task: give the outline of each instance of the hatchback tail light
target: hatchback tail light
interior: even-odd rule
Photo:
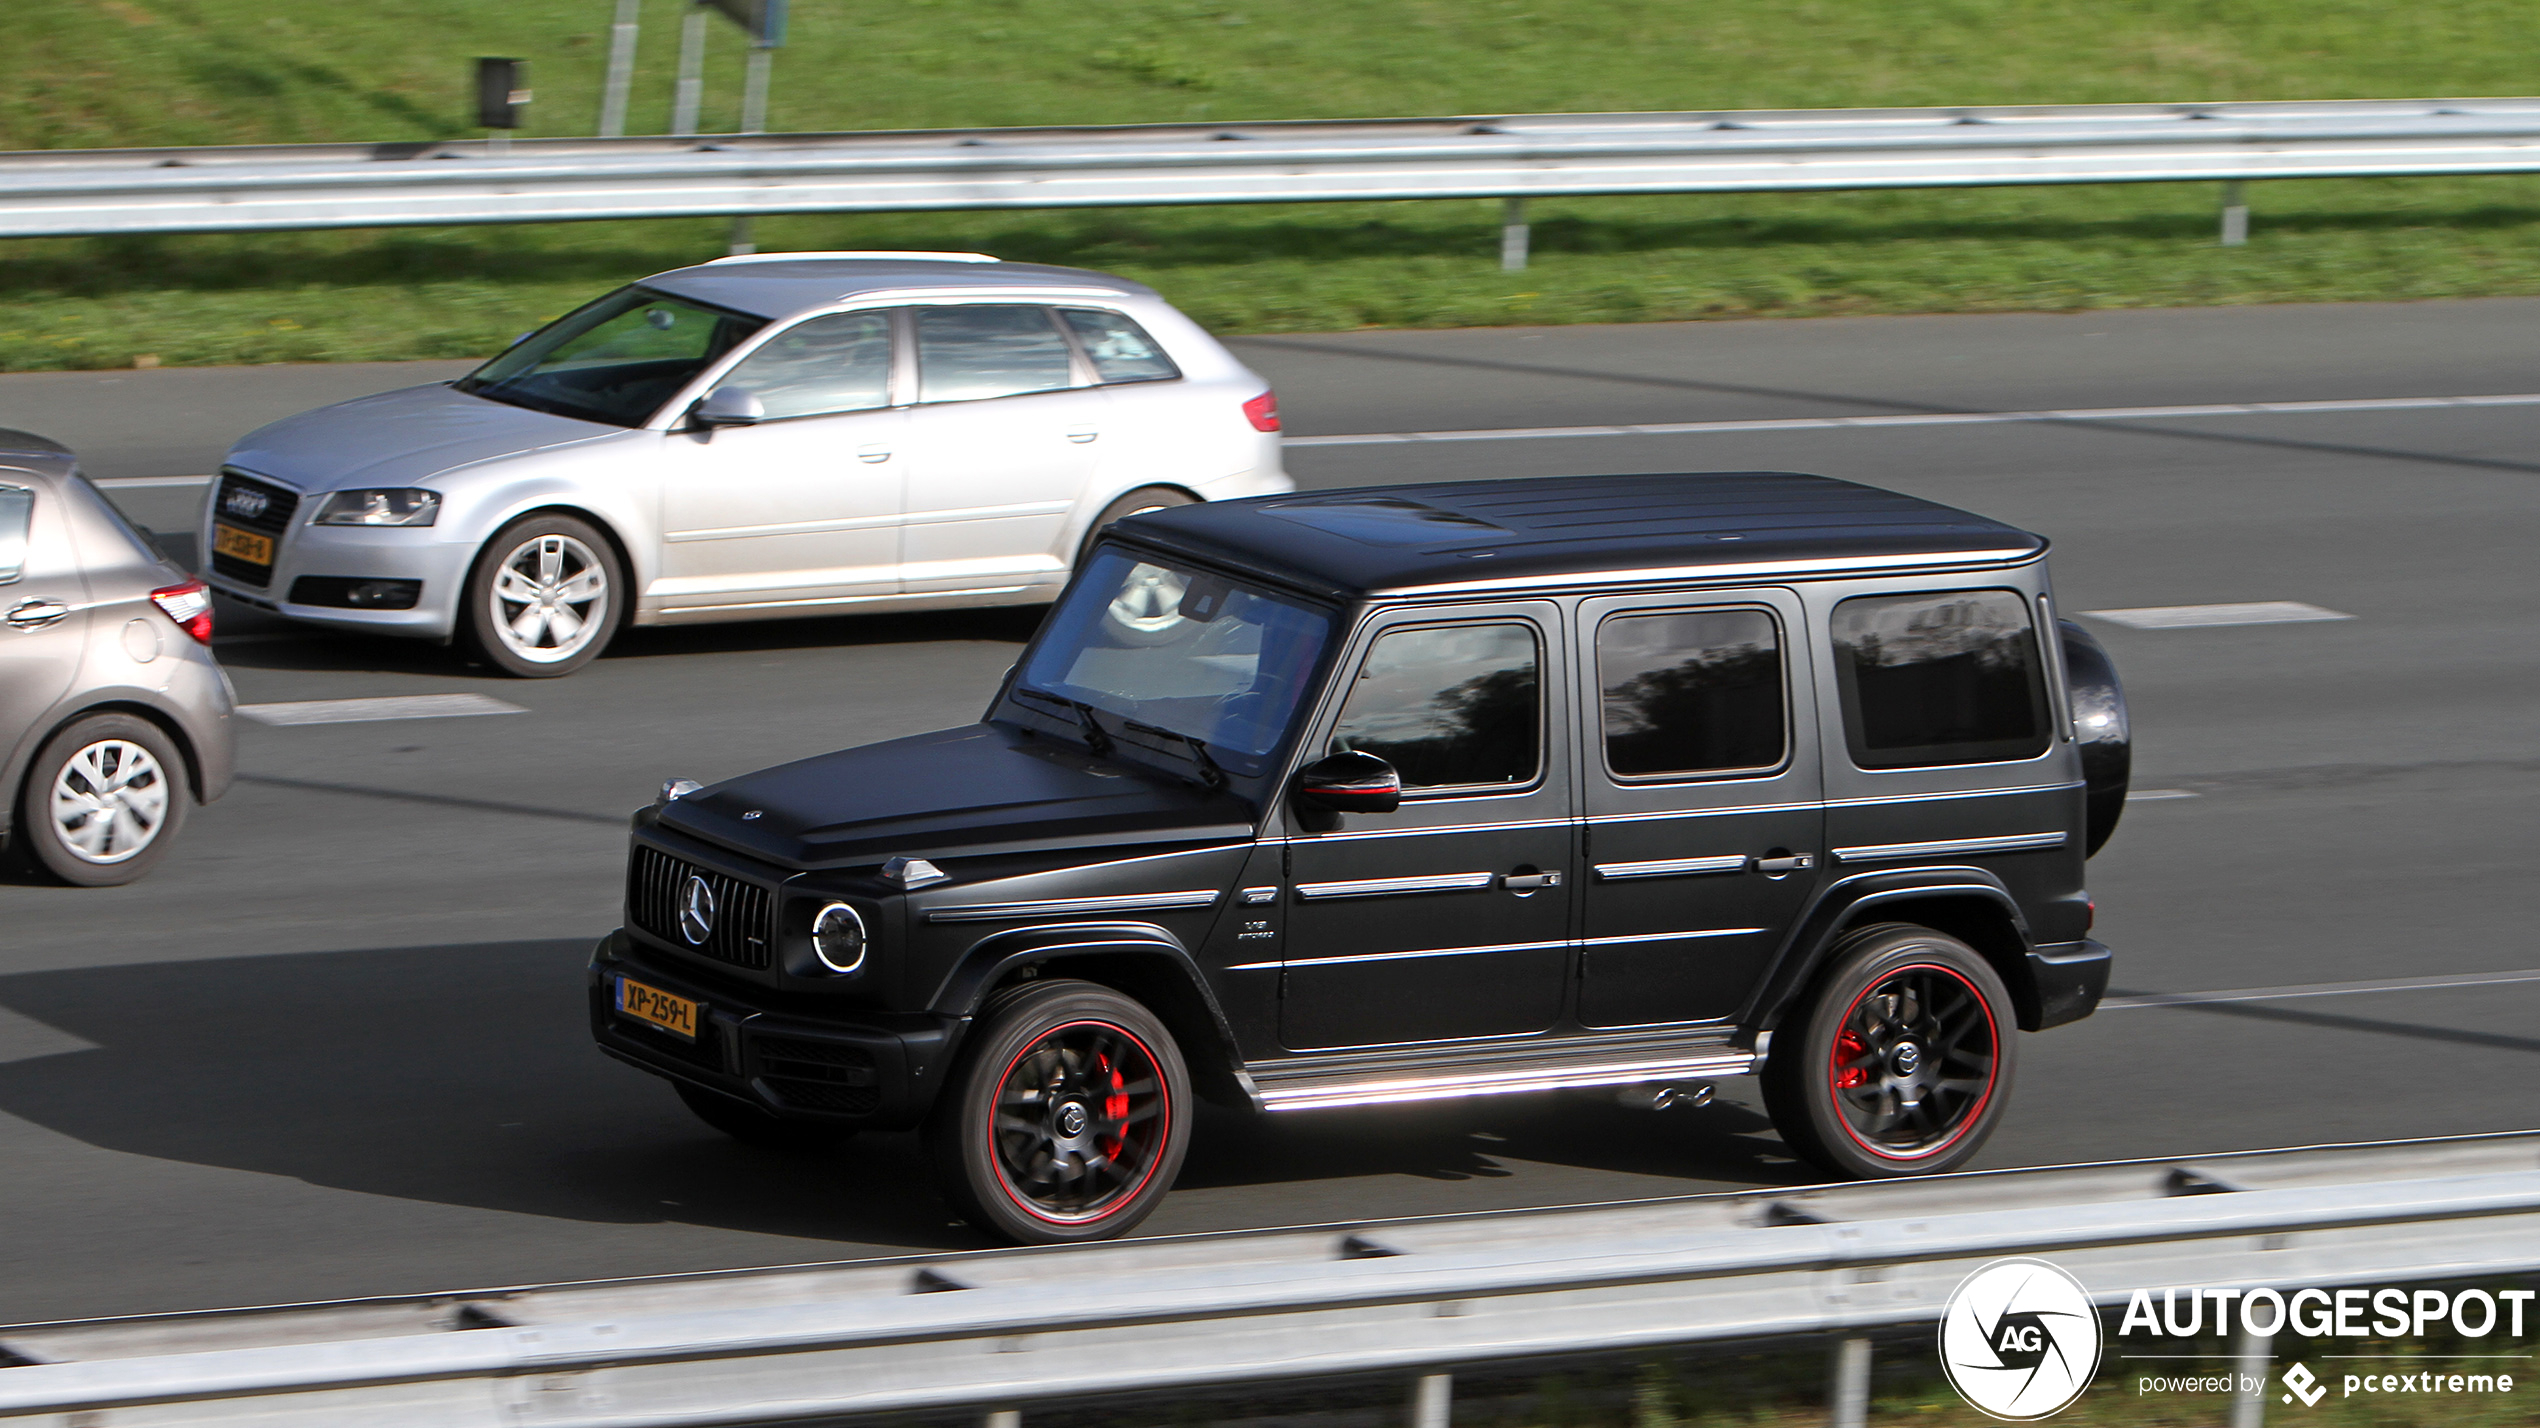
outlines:
[[[1255,430],[1266,433],[1281,431],[1281,426],[1275,391],[1266,391],[1258,396],[1245,402],[1242,409],[1247,419]]]
[[[152,591],[150,597],[169,617],[197,641],[208,645],[212,637],[213,613],[207,584],[198,579]]]

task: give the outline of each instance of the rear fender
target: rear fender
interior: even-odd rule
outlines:
[[[929,1010],[957,1019],[955,1052],[984,1004],[1000,989],[1031,977],[1063,977],[1095,982],[1136,1000],[1161,1019],[1180,1047],[1197,1093],[1219,1104],[1248,1108],[1256,1103],[1228,1022],[1189,951],[1167,930],[1145,922],[1054,924],[1001,931],[972,946],[937,991]]]
[[[1836,946],[1854,929],[1880,923],[1912,923],[1954,936],[1974,948],[1999,974],[2011,996],[2018,1024],[2025,1030],[2039,1030],[2044,1018],[2029,956],[2035,943],[2016,901],[1996,876],[1973,866],[1879,871],[1840,880],[1823,893],[1792,937],[1783,956],[1739,1022],[1746,1035],[1771,1030],[1806,1005],[1806,999]]]

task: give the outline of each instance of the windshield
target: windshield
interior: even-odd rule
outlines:
[[[458,390],[518,406],[625,427],[639,427],[683,387],[762,326],[765,320],[705,306],[639,287],[625,287],[540,329],[456,384]]]
[[[1082,567],[1050,618],[1018,676],[1019,689],[1079,703],[1109,715],[1204,743],[1205,753],[1232,773],[1260,773],[1264,756],[1281,744],[1331,633],[1331,614],[1306,604],[1236,583],[1225,576],[1160,557],[1104,547]]]

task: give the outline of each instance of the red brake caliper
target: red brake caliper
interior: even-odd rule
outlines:
[[[1838,1036],[1834,1049],[1834,1085],[1836,1089],[1849,1089],[1863,1085],[1869,1079],[1867,1069],[1858,1063],[1865,1057],[1867,1049],[1855,1033],[1847,1029]]]
[[[1101,1065],[1109,1078],[1109,1087],[1103,1102],[1104,1119],[1117,1122],[1125,1118],[1129,1110],[1129,1099],[1125,1092],[1125,1079],[1119,1069],[1110,1062],[1106,1053],[1101,1058]],[[1103,1148],[1105,1154],[1116,1158],[1123,1149],[1124,1137],[1110,1137]]]

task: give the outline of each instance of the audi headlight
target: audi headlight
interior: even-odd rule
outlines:
[[[330,496],[314,518],[314,524],[349,526],[432,526],[436,521],[441,499],[437,492],[418,488],[380,488],[339,491]]]
[[[860,915],[852,906],[842,902],[832,902],[821,908],[813,922],[812,941],[815,954],[823,966],[834,973],[845,974],[858,971],[866,954],[867,932]]]

